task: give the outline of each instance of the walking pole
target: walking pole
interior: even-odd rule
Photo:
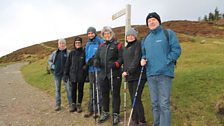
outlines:
[[[126,90],[127,80],[125,76],[124,79],[124,126],[126,126],[126,115],[127,117],[126,108],[126,98],[127,88]]]
[[[138,82],[138,83],[135,94],[132,106],[131,112],[129,117],[128,126],[130,125],[131,115],[132,117],[133,110],[135,106],[138,93],[138,89],[140,85],[142,75],[144,68],[144,66],[142,66],[140,76]]]
[[[96,117],[95,119],[96,115],[95,100],[95,81],[93,84],[93,108],[94,114],[95,118],[94,116],[95,122],[95,126],[96,124]]]
[[[112,126],[114,126],[114,117],[113,110],[114,104],[113,106],[114,101],[113,96],[113,74],[112,67],[110,73],[111,71],[111,87],[112,101]]]
[[[96,69],[95,72],[95,77],[96,83],[95,81],[96,85],[97,97],[97,102],[98,114],[100,117],[100,112],[99,99],[99,95],[98,82],[98,74]]]

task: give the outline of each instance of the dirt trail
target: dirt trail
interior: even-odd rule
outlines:
[[[21,67],[25,63],[19,63],[15,64],[9,65],[5,67],[0,67],[0,126],[28,126],[26,125],[42,126],[92,126],[95,124],[94,119],[90,118],[89,119],[83,118],[83,113],[80,114],[76,113],[69,113],[67,107],[63,107],[61,111],[57,112],[54,111],[54,97],[47,94],[27,84],[24,80],[20,72]]]

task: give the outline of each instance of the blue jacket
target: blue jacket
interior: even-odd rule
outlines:
[[[85,50],[86,54],[85,60],[86,64],[87,64],[89,60],[95,56],[97,50],[100,45],[101,44],[103,43],[103,39],[99,38],[97,35],[93,40],[88,39],[87,41]],[[91,66],[88,66],[88,72],[95,72],[95,70],[99,71],[100,69],[93,66],[94,65],[89,65]]]
[[[175,62],[179,57],[181,53],[181,48],[178,40],[174,31],[167,29],[169,37],[169,42],[168,42],[163,30],[163,28],[161,25],[155,29],[150,31],[150,34],[147,35],[145,39],[142,40],[142,59],[146,59],[147,61],[146,68],[147,76],[160,75],[164,75],[172,77],[174,77],[174,72]]]

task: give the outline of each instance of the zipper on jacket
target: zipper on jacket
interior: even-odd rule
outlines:
[[[107,58],[108,48],[109,48],[111,43],[107,45],[106,44],[106,49],[105,58],[105,62],[104,60],[105,64],[104,62],[105,66],[105,74],[107,74]]]

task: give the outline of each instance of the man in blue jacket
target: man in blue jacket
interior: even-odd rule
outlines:
[[[95,73],[96,71],[100,71],[100,69],[93,66],[93,58],[95,55],[97,50],[101,43],[103,43],[103,39],[102,39],[97,36],[96,29],[94,27],[90,27],[87,29],[87,33],[88,39],[86,45],[85,52],[86,54],[85,61],[88,67],[88,73],[90,85],[89,94],[89,99],[88,112],[84,114],[84,118],[85,116],[86,118],[92,116],[94,113],[94,109],[98,107],[95,105],[97,104],[93,105],[93,85],[96,81],[96,77]],[[96,86],[98,87],[99,99],[100,103],[99,104],[101,108],[101,101],[102,97],[99,84],[96,84],[94,90],[94,96],[95,94],[94,102],[97,103],[96,90]],[[96,109],[95,112],[97,112]],[[96,118],[95,115],[94,118]],[[97,116],[99,116],[98,114]]]
[[[148,35],[143,39],[142,44],[142,53],[141,66],[145,66],[146,67],[146,71],[148,83],[150,91],[150,95],[151,99],[152,107],[154,122],[153,126],[171,126],[170,98],[171,82],[174,77],[174,69],[176,60],[178,59],[181,53],[181,48],[179,44],[178,40],[174,32],[170,29],[164,30],[162,25],[161,24],[160,16],[157,13],[153,12],[148,14],[146,18],[146,24],[150,30]]]

